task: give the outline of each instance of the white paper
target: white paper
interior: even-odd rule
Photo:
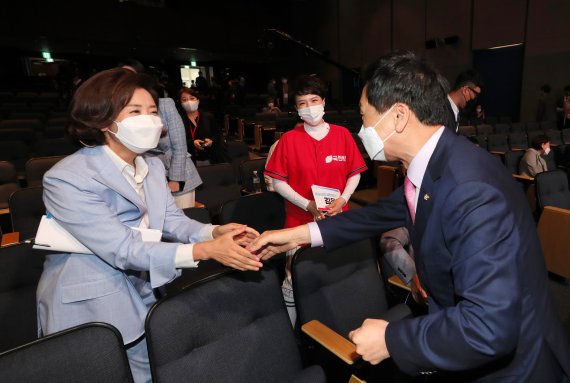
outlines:
[[[34,242],[34,249],[74,253],[89,254],[93,254],[92,252],[62,227],[52,218],[48,218],[44,215],[41,220]],[[131,228],[141,232],[142,240],[146,242],[160,242],[162,235],[162,231],[154,229],[147,229]]]
[[[332,188],[316,185],[312,185],[311,187],[314,199],[316,203],[318,211],[319,210],[327,211],[328,209],[327,205],[329,204],[340,196],[340,192],[338,189]]]

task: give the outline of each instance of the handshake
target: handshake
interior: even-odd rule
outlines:
[[[245,225],[232,223],[215,227],[212,233],[213,240],[195,243],[193,250],[193,257],[195,261],[213,259],[227,266],[240,270],[252,270],[257,271],[263,266],[262,261],[267,260],[275,255],[294,248],[302,244],[310,243],[310,233],[307,225],[303,225],[292,228],[271,231],[267,231],[260,235],[256,230]]]

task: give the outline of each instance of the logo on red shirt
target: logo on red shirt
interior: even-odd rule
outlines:
[[[346,157],[348,156],[342,155],[328,155],[325,159],[325,163],[330,163],[334,161],[341,162],[346,162]]]

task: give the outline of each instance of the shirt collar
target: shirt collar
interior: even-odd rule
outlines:
[[[417,189],[421,189],[421,184],[423,179],[430,159],[445,128],[442,126],[433,134],[414,157],[410,163],[407,172],[407,176]]]
[[[114,151],[110,149],[108,145],[103,145],[104,152],[108,155],[112,162],[123,175],[130,178],[137,184],[141,184],[147,176],[148,172],[148,165],[142,156],[135,156],[135,167],[129,164],[117,155]]]
[[[309,134],[317,134],[330,129],[328,123],[324,122],[323,123],[316,126],[312,126],[305,123],[303,124],[304,126],[305,131]]]
[[[459,120],[458,119],[459,109],[455,103],[453,101],[449,95],[447,96],[452,109],[455,117],[455,121]]]

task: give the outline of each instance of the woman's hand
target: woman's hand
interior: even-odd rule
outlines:
[[[260,235],[255,230],[243,225],[231,224],[216,227],[213,231],[214,240],[194,244],[193,256],[195,260],[200,260],[213,259],[222,264],[240,270],[251,270],[258,271],[262,266],[259,257],[251,253],[242,246],[251,242]]]
[[[210,147],[212,146],[213,142],[210,138],[205,138],[204,141],[204,146],[206,147]]]
[[[205,141],[198,139],[197,139],[193,141],[193,143],[196,149],[200,150],[204,150],[203,145],[204,142],[205,144]]]
[[[342,212],[342,208],[345,206],[346,202],[344,198],[340,197],[339,197],[329,204],[327,206],[328,210],[326,211],[326,215],[329,216],[333,216],[337,214]]]
[[[261,235],[254,229],[245,225],[241,224],[234,223],[230,223],[225,225],[215,227],[212,233],[213,237],[216,238],[227,233],[237,229],[245,228],[245,231],[241,234],[235,237],[234,240],[237,244],[244,247],[248,245]]]
[[[178,181],[168,181],[168,185],[170,189],[171,192],[174,193],[180,191],[180,185]]]
[[[325,218],[325,214],[321,211],[317,209],[316,203],[314,200],[310,200],[308,205],[307,207],[307,211],[309,211],[313,216],[315,220],[316,222]]]

